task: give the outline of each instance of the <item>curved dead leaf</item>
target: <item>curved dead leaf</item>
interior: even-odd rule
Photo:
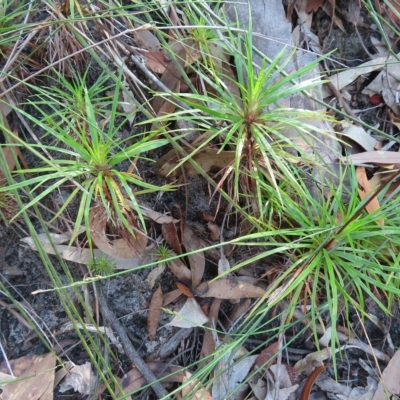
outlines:
[[[230,299],[253,298],[258,298],[264,296],[265,292],[266,291],[250,283],[244,282],[239,280],[235,278],[230,278],[228,279],[220,279],[215,281],[209,282],[204,282],[196,288],[200,293],[204,291],[204,294],[199,295],[199,297],[213,297],[221,299]]]
[[[200,326],[204,324],[208,321],[208,317],[204,313],[199,305],[196,300],[192,297],[187,299],[184,305],[175,317],[167,324],[164,326],[172,326],[184,328],[190,328]]]
[[[171,366],[163,362],[150,362],[146,364],[152,372],[159,378],[166,376],[162,381],[166,383],[169,382],[174,382],[181,383],[183,380],[183,373],[181,368],[177,367]],[[134,368],[127,373],[124,377],[120,379],[120,384],[123,389],[125,393],[130,393],[139,390],[143,386],[148,383],[137,368]],[[120,393],[121,392],[117,391],[116,395],[120,397]]]
[[[300,396],[300,400],[308,400],[310,397],[312,387],[314,383],[318,377],[327,367],[328,366],[320,366],[313,371],[307,380],[303,388]]]
[[[182,391],[182,395],[184,398],[189,395],[192,400],[213,400],[213,398],[209,392],[203,387],[201,382],[197,379],[193,379],[189,384],[183,386]],[[182,383],[184,383],[190,380],[192,374],[188,370],[182,373],[184,375]]]
[[[144,28],[142,29],[135,29],[134,34],[135,38],[139,45],[152,52],[156,52],[160,50],[161,46],[159,41],[157,37],[147,29],[145,29],[147,25],[140,26],[139,24],[135,23],[135,28]]]
[[[191,272],[183,262],[179,259],[175,259],[168,262],[168,266],[171,271],[178,279],[186,282],[190,282],[192,278],[192,276]]]
[[[163,305],[164,307],[169,304],[173,302],[182,295],[182,292],[178,289],[176,289],[172,291],[165,294],[164,293],[163,300]]]
[[[361,199],[362,200],[370,194],[374,190],[371,186],[366,174],[365,167],[357,167],[356,172],[356,177],[358,182],[362,189],[358,189],[358,192]],[[365,207],[368,213],[372,213],[378,210],[380,206],[378,198],[375,196]],[[385,225],[384,224],[384,220],[383,219],[379,220],[376,220],[376,223],[381,226]]]
[[[166,242],[174,251],[177,255],[183,254],[182,253],[181,243],[180,241],[175,224],[172,222],[168,222],[170,223],[166,223],[162,224],[162,234]]]
[[[145,51],[139,50],[138,52],[143,55],[146,59],[146,66],[152,71],[159,74],[163,74],[165,72],[166,66],[167,61],[164,54],[160,51]]]
[[[14,375],[11,379],[18,378],[23,379],[2,385],[2,392],[0,396],[1,399],[51,399],[53,394],[56,359],[52,352],[42,355],[37,355],[31,354],[9,361],[9,366],[4,360],[0,365],[0,373],[8,373],[10,367]]]
[[[214,339],[214,336],[212,331],[207,328],[204,333],[202,348],[200,354],[200,359],[203,359],[209,356],[216,348],[216,343]],[[218,316],[219,311],[222,300],[220,299],[214,299],[212,304],[208,316],[210,321],[205,325],[208,327],[213,328],[217,326]]]
[[[192,286],[197,287],[200,283],[203,277],[204,272],[205,268],[205,260],[204,253],[203,252],[199,253],[188,255],[190,265]],[[194,233],[192,229],[185,227],[184,230],[183,244],[185,248],[186,252],[190,252],[204,248],[204,244]]]
[[[207,148],[198,152],[191,157],[192,160],[196,162],[203,171],[207,173],[214,169],[223,169],[235,160],[235,151],[220,151],[216,149]],[[182,172],[180,168],[175,168],[181,161],[180,157],[177,155],[175,150],[172,150],[158,160],[156,164],[158,174],[162,176],[179,177]],[[198,173],[188,160],[182,166],[184,169],[186,175],[197,175]]]
[[[160,213],[153,210],[147,207],[141,205],[140,208],[143,216],[145,216],[149,218],[155,222],[159,224],[176,223],[180,222],[179,221],[179,220],[173,218],[172,216]],[[127,203],[130,204],[132,203]]]
[[[163,302],[163,293],[160,284],[158,288],[154,293],[150,302],[148,315],[147,319],[147,323],[149,338],[151,340],[156,340],[156,335],[158,324],[159,319],[161,314],[161,309]]]
[[[136,237],[131,239],[133,243],[129,244],[123,239],[118,239],[112,240],[107,237],[106,233],[107,213],[103,208],[95,207],[90,210],[89,216],[91,232],[91,238],[95,245],[103,252],[117,259],[128,259],[141,257],[145,250],[147,243],[147,237],[143,234],[136,232]]]

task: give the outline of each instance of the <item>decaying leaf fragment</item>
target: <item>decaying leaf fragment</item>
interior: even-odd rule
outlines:
[[[147,320],[148,332],[150,340],[156,340],[156,335],[158,324],[159,319],[161,314],[161,309],[163,302],[163,295],[161,285],[159,286],[153,295],[150,302],[148,315]]]
[[[182,397],[189,396],[191,400],[213,400],[213,398],[209,392],[203,387],[201,382],[197,379],[193,379],[190,383],[186,385],[182,388]],[[183,374],[184,375],[182,383],[188,382],[192,374],[188,371],[184,371]]]
[[[205,268],[205,257],[203,252],[196,252],[198,253],[188,255],[188,259],[190,264],[191,274],[191,281],[193,287],[197,287],[200,283],[203,277],[204,272]],[[190,252],[204,248],[203,242],[194,234],[193,230],[186,226],[185,225],[183,239],[183,244],[185,248],[186,252]]]
[[[150,31],[148,28],[151,28],[151,25],[148,24],[141,26],[139,24],[135,23],[135,28],[137,28],[134,32],[134,35],[139,45],[143,47],[149,51],[156,52],[160,50],[161,46],[159,41],[157,37],[152,33]],[[137,29],[139,28],[143,28],[141,29]]]
[[[51,400],[53,396],[54,379],[56,359],[53,353],[49,353],[42,355],[29,355],[9,361],[10,367],[14,374],[15,378],[27,378],[15,382],[1,385],[2,392],[0,396],[1,399],[34,399]],[[9,372],[6,362],[0,363],[0,372],[5,374]]]
[[[235,151],[221,151],[211,148],[207,148],[198,152],[190,158],[198,164],[202,171],[209,173],[212,169],[220,170],[231,164],[235,158]],[[174,150],[169,152],[154,164],[156,165],[158,173],[163,176],[174,177],[179,177],[181,174],[181,168],[177,167],[181,161],[180,157],[179,157]],[[196,175],[198,174],[197,170],[193,167],[189,161],[186,161],[182,166],[186,175]]]
[[[208,321],[208,317],[206,316],[197,302],[193,297],[189,297],[186,301],[184,305],[175,317],[167,324],[164,326],[172,326],[184,328],[189,328],[196,327],[200,326],[204,324]]]
[[[152,372],[157,376],[155,377],[161,377],[165,376],[162,382],[176,382],[181,383],[183,379],[183,373],[180,367],[171,366],[163,362],[149,362],[147,365]],[[133,368],[122,378],[120,380],[120,384],[123,389],[125,393],[133,392],[139,389],[147,383],[148,383],[137,368]],[[116,395],[120,396],[121,394],[117,391]]]
[[[357,167],[356,174],[357,180],[362,189],[358,189],[359,196],[362,200],[370,194],[374,190],[371,186],[367,178],[365,168],[363,167]],[[378,198],[375,196],[365,207],[368,213],[372,213],[378,210],[380,206]],[[385,225],[384,224],[384,220],[376,220],[376,223],[381,226]]]
[[[235,278],[230,278],[228,279],[220,279],[213,281],[208,282],[204,282],[197,287],[198,293],[204,292],[204,294],[199,294],[199,297],[213,297],[221,299],[230,299],[253,298],[258,298],[264,296],[265,290],[261,289],[261,288],[250,283],[241,281]]]
[[[59,392],[63,393],[71,389],[84,395],[88,395],[93,392],[94,387],[96,379],[89,362],[84,363],[86,364],[78,365],[74,365],[69,372],[64,380],[59,387]]]
[[[117,259],[128,259],[140,257],[144,253],[147,243],[147,237],[143,234],[136,232],[135,238],[132,238],[132,243],[127,243],[127,241],[123,239],[117,239],[111,240],[106,234],[107,214],[103,207],[95,207],[90,210],[89,214],[91,233],[91,238],[96,246],[103,252]]]
[[[162,224],[162,233],[165,240],[168,245],[172,248],[174,252],[178,255],[182,254],[182,249],[181,244],[175,224],[172,222],[168,222],[170,223],[166,223]]]
[[[369,163],[373,163],[379,165],[392,165],[400,163],[400,153],[391,151],[370,151],[356,154],[346,157],[342,157],[341,160],[343,162],[351,162],[356,165],[361,164]]]

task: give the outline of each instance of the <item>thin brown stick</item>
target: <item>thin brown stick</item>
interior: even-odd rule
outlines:
[[[168,393],[154,374],[140,356],[132,344],[124,328],[108,305],[104,293],[99,296],[100,307],[103,317],[106,321],[107,325],[111,325],[119,337],[124,348],[126,354],[132,363],[136,366],[143,376],[150,384],[152,388],[158,397],[159,398],[168,397]]]

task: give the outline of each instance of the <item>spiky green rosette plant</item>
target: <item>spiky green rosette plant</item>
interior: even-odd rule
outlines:
[[[275,188],[277,197],[282,200],[277,180],[284,179],[299,188],[289,166],[293,161],[310,162],[315,163],[318,155],[313,160],[293,139],[293,133],[305,143],[310,143],[310,138],[317,129],[305,121],[329,119],[323,112],[280,107],[280,101],[293,95],[321,84],[319,80],[312,78],[308,80],[304,79],[305,74],[317,65],[320,59],[288,75],[283,72],[292,55],[284,59],[286,48],[269,64],[264,60],[258,71],[253,64],[252,32],[234,33],[229,30],[224,42],[219,40],[218,48],[211,38],[208,47],[204,37],[210,37],[199,28],[192,31],[193,51],[202,53],[191,67],[197,75],[203,89],[192,93],[156,93],[168,101],[185,103],[191,109],[178,109],[176,113],[160,116],[152,121],[164,123],[186,118],[196,125],[201,132],[207,133],[207,138],[185,157],[184,156],[178,166],[192,158],[199,151],[211,145],[223,150],[234,150],[236,154],[234,163],[226,167],[221,183],[229,177],[233,175],[233,200],[238,201],[240,197],[258,213],[263,209],[264,205],[260,203],[260,179],[267,181]],[[238,78],[228,72],[229,56],[233,59],[234,70]],[[330,136],[330,131],[318,132]],[[290,137],[286,134],[290,129],[292,133]],[[292,149],[292,154],[288,153],[287,148]],[[297,152],[299,157],[293,156],[293,152]]]
[[[64,89],[43,88],[37,89],[39,93],[34,101],[29,103],[43,118],[38,118],[22,109],[18,109],[29,121],[44,132],[47,140],[53,140],[55,144],[28,144],[11,132],[7,132],[15,141],[7,145],[12,146],[16,145],[25,147],[41,160],[43,165],[34,168],[14,171],[19,180],[5,187],[0,188],[0,192],[23,188],[30,192],[35,192],[36,196],[24,206],[20,213],[36,204],[48,195],[61,186],[72,183],[75,187],[59,211],[56,216],[60,215],[76,197],[80,195],[79,205],[73,239],[76,235],[83,219],[88,233],[90,231],[88,213],[93,202],[98,199],[106,210],[108,219],[116,223],[115,218],[119,219],[124,227],[130,234],[134,235],[135,216],[131,214],[131,203],[144,228],[144,222],[136,196],[144,193],[161,190],[171,190],[170,186],[160,187],[146,183],[136,174],[132,172],[137,158],[149,151],[167,144],[167,140],[155,138],[156,133],[134,135],[124,140],[118,137],[119,132],[130,116],[118,111],[119,97],[121,86],[121,79],[115,84],[113,96],[98,98],[99,93],[104,91],[105,77],[101,76],[90,89],[82,79],[75,80],[74,84],[67,85],[64,78],[58,75]],[[126,145],[126,140],[133,140],[134,144]],[[121,167],[122,162],[128,162],[128,166]],[[134,187],[141,187],[140,191],[134,191]],[[112,106],[107,109],[103,107],[107,104]],[[50,158],[50,154],[55,154],[54,158]],[[27,179],[24,174],[30,174]]]

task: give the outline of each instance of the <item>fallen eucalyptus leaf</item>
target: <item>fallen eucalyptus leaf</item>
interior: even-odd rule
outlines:
[[[172,326],[184,328],[189,328],[201,326],[208,321],[208,317],[206,316],[197,302],[193,297],[187,299],[184,305],[174,318],[167,324],[164,326]]]
[[[250,283],[244,282],[239,280],[235,278],[231,278],[227,279],[219,279],[214,281],[208,282],[204,282],[197,287],[196,289],[199,293],[203,292],[205,293],[198,296],[200,297],[213,297],[221,299],[230,299],[253,298],[259,298],[265,295],[265,290],[262,289]]]
[[[125,259],[140,258],[144,252],[148,241],[147,237],[143,234],[136,232],[136,236],[132,239],[132,243],[128,243],[125,239],[116,239],[112,240],[106,236],[107,212],[101,207],[94,207],[90,210],[89,217],[90,221],[91,237],[94,244],[104,253],[118,259]]]
[[[161,309],[163,302],[163,293],[160,284],[158,288],[154,293],[152,297],[150,302],[148,315],[147,319],[147,323],[149,338],[151,340],[156,340],[156,335],[158,324],[159,319],[161,314]]]

